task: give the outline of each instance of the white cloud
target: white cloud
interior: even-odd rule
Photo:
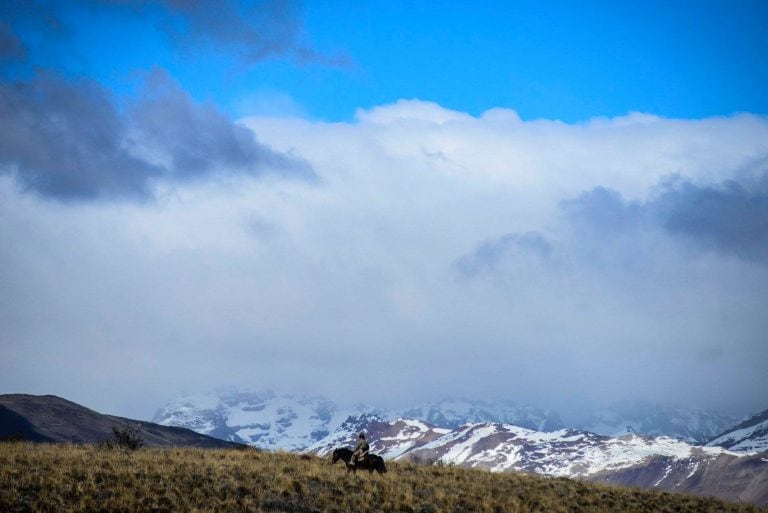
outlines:
[[[550,120],[523,121],[512,111],[494,109],[476,118],[413,99],[361,112],[354,123],[324,123],[294,118],[251,118],[244,121],[266,145],[307,160],[320,178],[319,183],[236,177],[165,186],[151,203],[58,204],[20,192],[7,176],[0,181],[0,301],[0,340],[6,357],[0,365],[0,390],[58,393],[97,407],[147,415],[174,391],[237,383],[401,403],[449,395],[501,396],[558,407],[576,397],[586,401],[633,396],[748,409],[761,407],[768,353],[763,346],[766,268],[731,256],[699,251],[657,227],[610,236],[570,226],[559,202],[601,185],[616,190],[628,200],[645,198],[661,178],[677,172],[699,183],[716,183],[749,171],[768,154],[768,120],[750,115],[686,121],[636,114],[572,125]],[[500,248],[500,258],[477,276],[462,276],[455,263],[489,240],[516,241],[530,231],[552,248],[545,256]]]

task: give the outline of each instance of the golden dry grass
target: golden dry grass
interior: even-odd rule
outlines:
[[[18,443],[0,443],[0,512],[348,512],[549,512],[662,512],[679,513],[752,512],[765,511],[754,506],[726,503],[715,499],[605,486],[566,479],[553,479],[512,473],[499,474],[456,468],[389,463],[389,473],[382,475],[362,473],[350,476],[340,464],[334,466],[326,459],[305,460],[294,454],[265,453],[250,450],[144,449],[131,453],[80,445],[39,445]]]

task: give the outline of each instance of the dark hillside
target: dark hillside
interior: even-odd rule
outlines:
[[[39,442],[57,442],[92,443],[113,438],[113,427],[122,430],[135,426],[139,428],[139,434],[148,447],[185,446],[216,448],[234,447],[238,445],[193,432],[184,428],[162,426],[157,424],[101,414],[70,401],[51,395],[38,396],[23,394],[0,395],[0,438],[9,438],[19,436],[24,440]]]

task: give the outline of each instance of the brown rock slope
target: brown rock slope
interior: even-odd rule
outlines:
[[[636,466],[590,476],[588,480],[621,485],[660,489],[671,491],[715,496],[737,502],[768,505],[768,452],[754,455],[738,457],[727,454],[722,454],[715,457],[694,456],[688,459],[677,460],[667,457],[657,457]]]

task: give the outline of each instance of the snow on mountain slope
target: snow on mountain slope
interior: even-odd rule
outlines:
[[[672,407],[637,401],[614,404],[609,408],[591,414],[586,417],[573,423],[577,428],[599,434],[616,437],[632,433],[658,436],[662,435],[671,436],[695,444],[704,444],[718,434],[732,426],[737,422],[736,418],[714,412]]]
[[[399,411],[388,411],[360,405],[344,410],[327,399],[284,395],[277,395],[270,391],[258,392],[231,389],[207,394],[188,394],[177,397],[156,413],[153,421],[161,424],[185,427],[201,433],[270,450],[318,451],[332,443],[330,439],[318,445],[321,440],[338,430],[335,436],[340,440],[345,438],[344,431],[349,426],[346,420],[362,415],[374,415],[381,420],[395,422],[399,419],[415,419],[430,426],[424,429],[431,433],[440,428],[454,428],[467,423],[486,422],[510,422],[537,429],[548,430],[562,427],[556,413],[528,406],[520,407],[511,402],[490,403],[481,401],[448,400]]]
[[[696,447],[669,437],[655,437],[631,434],[616,438],[575,430],[562,430],[554,432],[540,432],[505,424],[491,424],[485,423],[465,426],[408,453],[403,457],[442,461],[448,464],[499,471],[514,470],[532,472],[552,476],[584,477],[607,470],[614,470],[635,465],[650,457],[667,456],[676,460],[688,458],[694,455],[705,457],[709,455],[715,456],[727,452],[720,448],[706,448]]]
[[[370,445],[370,451],[387,459],[395,459],[409,451],[421,446],[450,432],[450,430],[429,425],[419,420],[409,419],[398,419],[394,421],[387,421],[374,415],[357,415],[348,418],[334,433],[307,448],[304,452],[313,453],[321,456],[331,453],[335,448],[355,446],[359,432],[365,432]]]
[[[518,406],[515,402],[508,401],[490,402],[460,399],[456,400],[445,400],[402,410],[397,417],[419,419],[432,425],[447,428],[457,428],[465,424],[488,422],[513,424],[518,426],[541,431],[553,431],[564,427],[557,413],[532,406]]]
[[[768,452],[768,410],[763,412],[748,419],[716,437],[706,445],[723,447],[733,451],[747,451]]]
[[[727,499],[768,505],[768,459],[759,454],[736,453],[717,447],[695,446],[671,437],[628,434],[621,437],[610,437],[577,430],[561,430],[553,432],[535,431],[508,424],[481,423],[466,425],[454,430],[436,428],[418,420],[402,419],[390,422],[375,417],[357,416],[349,418],[343,427],[308,450],[320,455],[329,454],[336,446],[353,446],[358,432],[365,431],[373,452],[381,455],[387,459],[431,462],[497,471],[521,471],[556,477],[569,477],[625,485],[718,496]]]
[[[553,431],[565,427],[555,412],[529,406],[520,406],[510,401],[493,402],[466,400],[447,400],[394,411],[386,411],[366,406],[357,406],[343,409],[325,398],[279,395],[269,392],[240,391],[231,389],[208,394],[182,396],[172,401],[156,414],[154,421],[162,424],[185,427],[218,438],[249,444],[266,449],[303,450],[311,447],[318,449],[317,443],[336,430],[351,416],[372,414],[384,420],[393,422],[400,418],[418,420],[433,427],[455,429],[465,424],[486,423],[509,424],[537,431]],[[703,444],[736,423],[735,419],[712,413],[664,407],[645,403],[623,403],[601,412],[590,415],[583,421],[570,424],[582,430],[614,437],[630,433],[673,436],[692,443]]]
[[[590,475],[587,479],[591,481],[646,488],[654,488],[671,491],[714,496],[731,501],[751,503],[764,506],[768,505],[768,458],[763,454],[744,454],[737,456],[733,453],[725,453],[718,455],[707,454],[703,457],[695,453],[688,458],[678,459],[666,456],[651,457],[636,465]]]
[[[387,422],[383,419],[375,414],[358,414],[350,416],[330,434],[305,448],[303,452],[316,454],[322,456],[329,454],[336,448],[355,446],[359,432],[367,432],[370,425],[374,425]]]
[[[268,450],[301,450],[326,436],[343,422],[351,413],[340,411],[332,402],[322,398],[309,398],[286,395],[281,397],[272,392],[257,392],[229,390],[208,394],[179,396],[155,414],[154,423],[184,427],[219,438],[248,444]]]

